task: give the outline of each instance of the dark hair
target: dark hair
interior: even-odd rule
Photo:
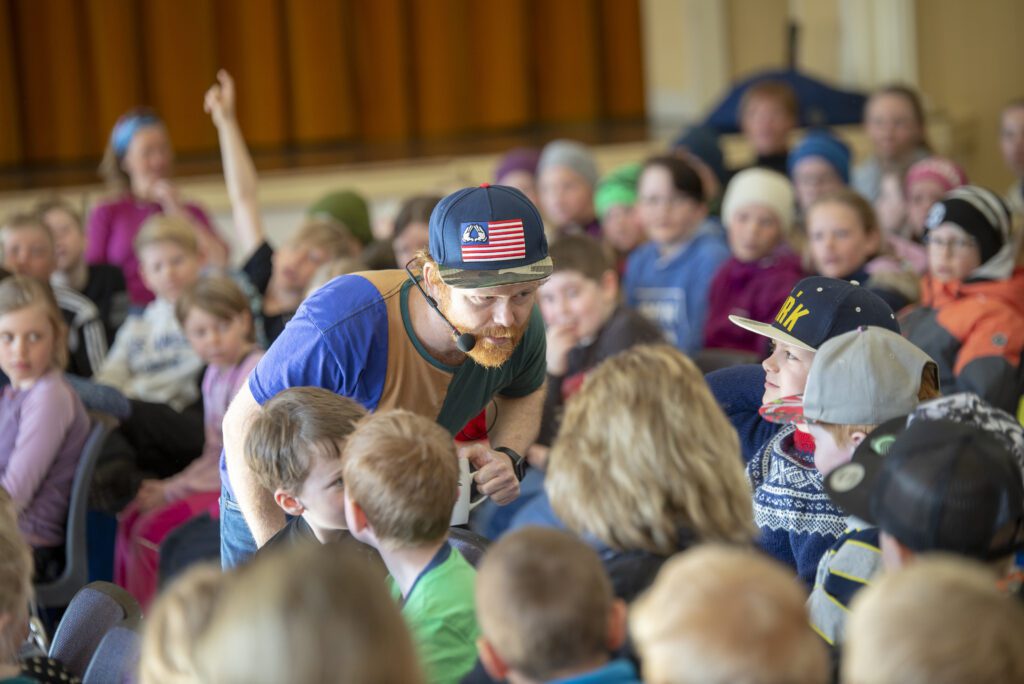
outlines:
[[[886,95],[892,95],[904,98],[910,105],[915,119],[921,130],[921,136],[919,144],[930,152],[933,148],[927,140],[926,117],[924,107],[920,95],[915,89],[908,85],[897,83],[893,83],[881,87],[872,93],[865,104],[865,113],[872,100],[879,96]]]
[[[558,239],[551,244],[549,250],[549,256],[553,263],[553,272],[568,271],[576,272],[591,280],[598,281],[609,271],[614,271],[614,261],[609,252],[609,248],[603,243],[588,235],[569,235]]]
[[[795,91],[788,83],[778,80],[763,80],[749,86],[744,92],[740,100],[738,109],[739,119],[743,116],[752,101],[759,99],[773,100],[782,106],[791,117],[795,123],[799,123],[799,102]]]
[[[410,224],[419,222],[427,223],[434,208],[441,200],[441,196],[425,195],[411,197],[404,201],[394,221],[393,238],[397,238]]]
[[[644,171],[655,166],[660,166],[669,171],[673,185],[676,190],[700,203],[705,202],[705,195],[703,185],[699,175],[688,162],[678,157],[665,155],[652,157],[646,160],[641,171],[641,177]]]

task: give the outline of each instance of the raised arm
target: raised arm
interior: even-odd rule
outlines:
[[[220,70],[217,75],[218,83],[212,86],[205,95],[204,108],[210,115],[217,129],[226,183],[231,203],[234,226],[244,259],[248,259],[265,239],[259,207],[257,173],[237,120],[235,110],[235,91],[233,79],[226,71]]]

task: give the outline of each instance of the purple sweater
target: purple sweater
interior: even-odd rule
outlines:
[[[88,216],[86,261],[91,264],[113,264],[123,271],[130,300],[133,305],[144,305],[153,300],[154,296],[141,281],[138,261],[133,248],[133,241],[143,222],[151,216],[162,212],[161,206],[157,203],[138,200],[128,194],[118,199],[97,205]],[[185,208],[195,223],[220,241],[206,212],[195,204],[186,204]]]
[[[60,371],[52,370],[26,389],[19,391],[8,385],[0,394],[0,485],[11,495],[18,513],[19,529],[33,547],[51,547],[63,544],[71,489],[76,465],[90,430],[90,422],[83,405]]]
[[[714,277],[710,288],[708,314],[705,330],[705,349],[727,349],[763,354],[767,349],[767,338],[745,330],[729,321],[728,316],[732,314],[763,322],[771,322],[793,286],[804,276],[798,256],[787,249],[781,249],[771,256],[756,262],[744,263],[733,257],[724,262]]]

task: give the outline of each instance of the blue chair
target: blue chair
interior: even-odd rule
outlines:
[[[113,627],[102,639],[91,659],[82,679],[83,684],[107,684],[133,681],[139,660],[141,637],[138,630],[123,625]]]
[[[48,656],[59,661],[73,674],[80,677],[84,675],[104,637],[116,626],[134,630],[142,620],[141,608],[134,597],[122,588],[107,582],[94,582],[85,586],[72,598],[62,619],[55,632]]]
[[[478,565],[481,559],[490,543],[488,539],[470,530],[458,527],[452,527],[449,531],[449,541],[453,547],[461,553],[467,562],[474,567]]]

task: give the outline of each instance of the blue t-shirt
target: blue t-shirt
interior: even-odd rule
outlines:
[[[722,237],[716,232],[713,220],[708,218],[689,243],[666,255],[661,255],[659,245],[651,242],[636,249],[628,258],[623,283],[627,304],[640,312],[661,328],[666,340],[691,355],[701,350],[707,313],[709,286],[720,265],[729,258],[730,252]]]
[[[468,358],[459,366],[448,366],[433,358],[415,335],[409,315],[409,299],[412,284],[401,270],[360,273],[338,277],[321,287],[305,301],[249,377],[249,388],[256,402],[262,404],[288,387],[313,386],[325,388],[357,401],[368,410],[402,408],[435,420],[454,436],[497,395],[513,398],[525,397],[543,386],[546,367],[545,333],[538,309],[534,308],[524,336],[508,361],[499,368],[486,368]],[[223,455],[221,461],[222,482],[230,489]]]

